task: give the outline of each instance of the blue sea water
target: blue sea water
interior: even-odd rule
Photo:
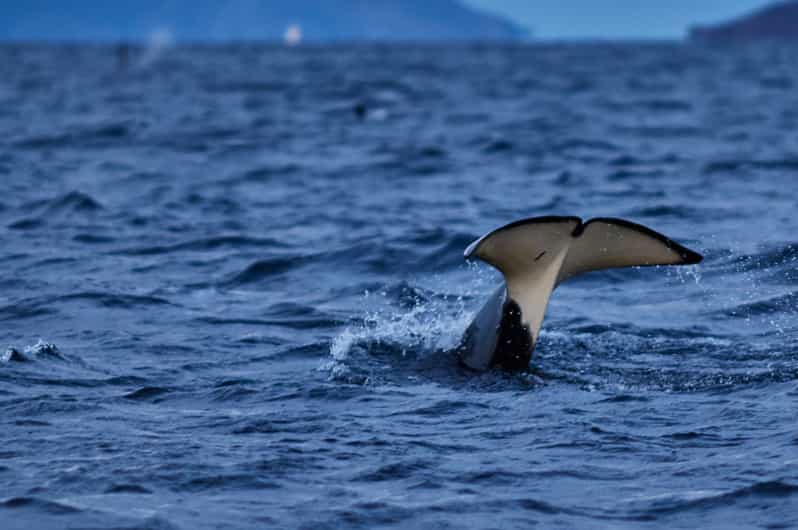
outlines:
[[[119,50],[109,46],[1,46],[0,51],[0,268],[0,528],[98,529],[339,528],[798,528],[798,220],[798,64],[793,50],[774,47],[716,50],[676,44],[605,44],[507,46],[205,46]],[[489,229],[528,215],[620,216],[649,226],[706,255],[697,267],[614,270],[586,275],[557,288],[528,374],[469,373],[450,354],[473,314],[501,279],[488,266],[463,262],[462,249]]]

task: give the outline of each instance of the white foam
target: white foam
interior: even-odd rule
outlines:
[[[346,366],[353,351],[359,346],[367,349],[373,345],[388,344],[399,348],[403,357],[411,352],[420,358],[440,351],[450,350],[457,347],[466,328],[474,316],[474,312],[467,302],[465,296],[478,290],[480,299],[483,295],[486,276],[480,275],[477,280],[469,285],[460,285],[458,290],[463,293],[429,300],[418,300],[410,307],[396,307],[385,292],[375,294],[367,292],[363,295],[364,302],[372,303],[375,296],[386,298],[378,309],[365,314],[360,322],[346,327],[331,341],[329,358],[320,366],[320,370],[329,371],[333,376],[342,371],[342,365]],[[440,289],[439,278],[435,277],[435,282]]]
[[[57,354],[59,351],[56,345],[52,343],[48,343],[39,338],[36,344],[32,345],[25,346],[24,353],[30,355],[38,355],[44,353],[53,353]]]
[[[396,344],[402,347],[402,352],[405,356],[410,349],[420,353],[454,348],[473,315],[463,308],[463,298],[457,298],[451,305],[439,302],[424,303],[409,309],[390,308],[371,313],[365,316],[362,323],[345,328],[332,341],[330,351],[332,358],[338,361],[346,360],[353,346],[357,344],[370,343]]]
[[[14,355],[14,351],[12,347],[8,347],[5,352],[1,355],[0,356],[0,363],[9,363]]]

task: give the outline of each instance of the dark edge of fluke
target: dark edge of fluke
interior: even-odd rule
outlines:
[[[588,222],[580,224],[574,231],[573,235],[576,237],[581,234],[588,225],[595,222],[604,222],[621,226],[634,230],[647,235],[660,241],[670,249],[678,253],[684,261],[682,264],[689,265],[700,263],[703,259],[702,255],[685,247],[654,230],[642,225],[629,221],[623,219],[607,217],[592,218]]]
[[[560,222],[575,221],[580,225],[583,219],[573,216],[540,216],[527,218],[515,221],[492,230],[477,239],[466,248],[464,255],[464,259],[470,259],[473,253],[478,247],[480,242],[499,232],[527,224],[557,223]]]

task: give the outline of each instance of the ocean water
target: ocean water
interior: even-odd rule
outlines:
[[[605,44],[510,46],[217,46],[132,48],[127,54],[110,46],[1,46],[0,51],[0,345],[0,529],[493,528],[798,528],[798,198],[798,63],[793,49],[706,49],[677,44]],[[470,373],[450,353],[473,315],[501,279],[488,266],[463,262],[462,249],[489,229],[525,216],[558,215],[623,217],[648,226],[706,255],[700,266],[617,270],[586,275],[559,287],[552,300],[529,374]]]

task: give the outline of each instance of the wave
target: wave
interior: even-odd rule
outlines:
[[[326,271],[339,265],[347,268],[351,271],[355,269],[370,273],[383,273],[400,269],[406,272],[425,273],[449,270],[463,265],[462,251],[477,237],[466,233],[451,233],[440,230],[422,230],[388,242],[383,240],[365,241],[316,254],[301,254],[276,256],[257,260],[247,265],[245,269],[232,275],[220,284],[229,287],[250,285],[268,281],[311,268]]]
[[[78,508],[62,502],[53,501],[36,497],[29,497],[13,497],[0,502],[0,508],[16,510],[21,508],[32,509],[36,511],[45,513],[59,515],[80,513],[82,510]]]
[[[48,214],[59,213],[95,212],[103,209],[102,204],[91,196],[85,193],[78,191],[73,191],[40,204]]]
[[[746,170],[785,171],[793,171],[798,169],[798,158],[786,158],[782,159],[760,160],[733,159],[718,160],[705,164],[703,170],[704,174],[713,175],[719,173],[726,175],[742,172]]]
[[[355,480],[367,482],[380,482],[413,478],[417,478],[424,475],[426,470],[434,468],[434,462],[423,460],[414,460],[412,461],[405,461],[383,465],[377,469],[368,471],[357,476]]]
[[[84,233],[80,234],[73,236],[72,240],[79,243],[83,243],[93,245],[109,244],[115,242],[116,238],[110,236],[99,234]]]
[[[753,301],[744,302],[723,310],[722,314],[728,317],[735,318],[743,318],[747,319],[753,317],[767,315],[777,315],[781,317],[788,315],[792,315],[798,312],[798,291],[793,291],[788,293]]]
[[[268,308],[268,313],[275,316],[271,318],[236,318],[214,317],[199,317],[195,320],[208,324],[222,326],[235,325],[258,326],[276,326],[299,330],[308,329],[316,329],[340,325],[341,320],[333,317],[326,313],[307,305],[290,303],[281,303],[273,305]]]
[[[142,494],[147,495],[153,493],[153,491],[142,486],[135,484],[117,483],[112,485],[105,489],[105,494]]]
[[[292,257],[277,257],[258,260],[250,264],[242,271],[234,275],[224,282],[223,285],[228,286],[240,286],[257,283],[274,278],[290,271],[294,271],[313,260],[313,257],[307,256],[294,256]]]
[[[0,321],[24,320],[59,313],[61,303],[81,302],[86,301],[98,307],[130,310],[148,306],[174,305],[173,303],[161,297],[143,295],[117,294],[98,292],[80,292],[58,296],[45,296],[21,300],[5,306],[0,307]]]
[[[780,480],[768,480],[757,482],[728,491],[708,491],[704,490],[690,491],[678,494],[668,494],[656,497],[649,500],[640,500],[635,502],[649,505],[644,508],[640,508],[636,513],[644,513],[658,518],[667,515],[682,515],[686,512],[712,510],[721,508],[726,509],[738,502],[756,499],[764,500],[791,497],[798,494],[798,485]]]
[[[719,261],[710,269],[709,274],[720,274],[754,272],[772,274],[784,273],[780,275],[783,280],[789,280],[793,278],[791,273],[798,262],[798,244],[792,243],[778,245],[770,245],[759,252],[753,253],[744,253],[736,252],[731,249],[719,249],[714,252]]]
[[[113,252],[113,254],[118,254],[132,256],[143,256],[167,254],[179,252],[199,252],[223,249],[234,250],[238,249],[251,248],[270,250],[288,248],[282,243],[274,239],[231,235],[229,236],[218,236],[196,239],[168,245],[134,247]]]
[[[133,134],[134,130],[130,123],[111,122],[92,126],[86,126],[67,133],[43,134],[34,134],[14,140],[13,144],[17,149],[51,149],[75,146],[102,146],[128,138]]]
[[[682,204],[658,204],[632,209],[628,211],[628,216],[652,219],[667,218],[680,219],[678,220],[703,219],[710,217],[717,219],[722,219],[732,217],[736,214],[731,211],[727,212],[719,209],[704,208],[693,206],[689,206]]]
[[[89,301],[101,307],[112,308],[131,309],[143,306],[175,305],[167,299],[155,296],[105,293],[103,292],[80,292],[56,297],[51,302],[72,301]]]
[[[275,165],[263,166],[246,171],[232,182],[247,182],[266,183],[278,178],[283,178],[287,176],[299,174],[306,170],[303,166],[293,163],[288,163],[280,165]]]
[[[126,393],[122,397],[126,399],[138,401],[144,400],[145,401],[151,401],[156,402],[160,400],[162,395],[163,396],[173,391],[169,388],[152,386],[145,386],[134,391]]]
[[[20,230],[32,230],[49,224],[56,221],[65,221],[77,219],[85,220],[90,219],[105,209],[101,203],[88,194],[78,191],[73,191],[48,200],[33,201],[21,206],[25,216],[6,225],[9,229]]]
[[[217,385],[208,395],[209,399],[216,402],[233,402],[240,403],[247,399],[256,398],[260,395],[259,391],[248,387],[243,383],[229,383],[222,385]]]
[[[693,105],[690,101],[683,99],[652,98],[636,100],[632,99],[604,99],[598,102],[599,106],[614,112],[635,111],[646,111],[654,113],[688,113],[693,111]]]

